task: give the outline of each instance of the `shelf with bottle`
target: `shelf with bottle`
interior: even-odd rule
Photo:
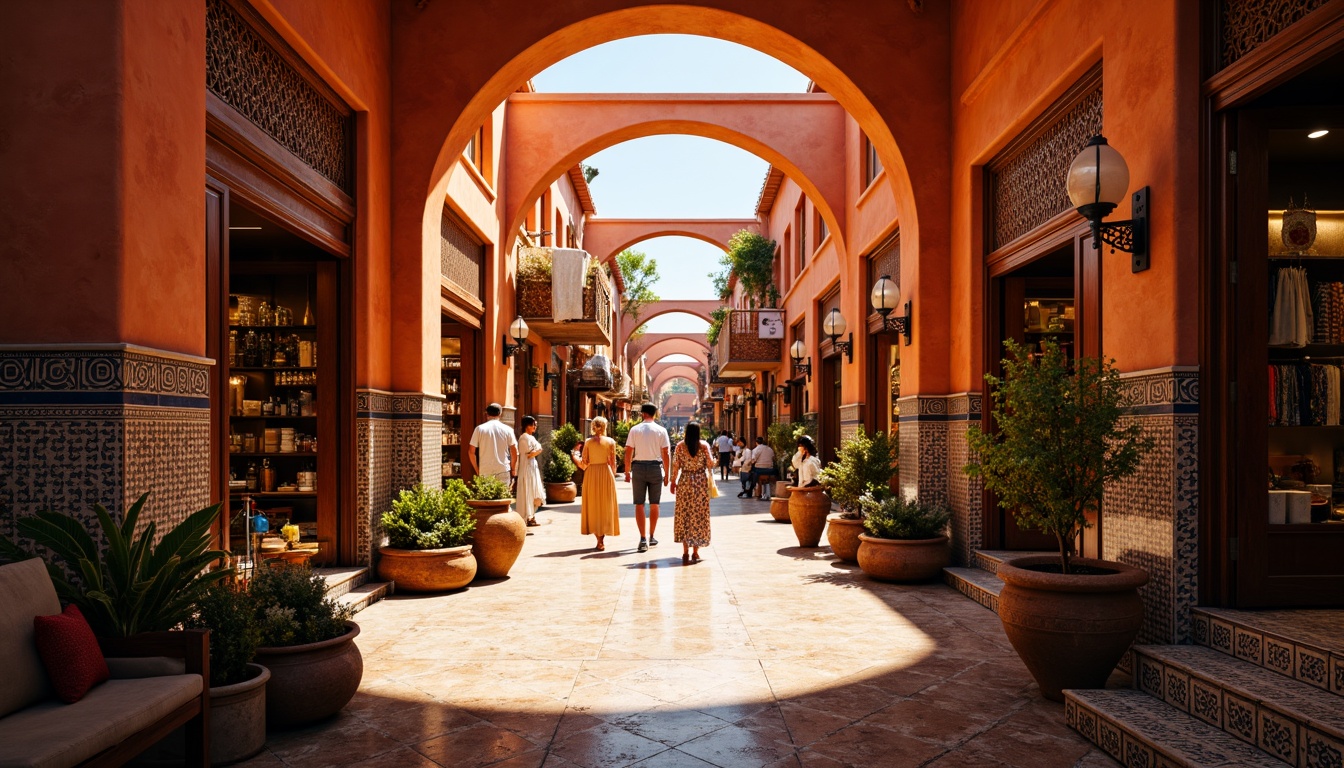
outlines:
[[[316,324],[304,325],[300,324],[282,325],[244,325],[232,323],[228,326],[230,330],[268,330],[309,331],[316,332],[317,328]]]
[[[441,369],[446,372],[451,371],[459,371],[461,368],[461,360],[460,356],[454,355],[445,355],[441,357]]]
[[[289,496],[306,496],[315,497],[317,493],[317,471],[311,461],[299,470],[287,469],[282,480],[276,467],[272,465],[269,456],[261,460],[260,466],[256,461],[250,461],[239,478],[239,467],[230,467],[228,488],[231,495],[235,496],[251,494],[283,494]]]

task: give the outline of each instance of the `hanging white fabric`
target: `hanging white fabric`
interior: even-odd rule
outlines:
[[[1315,326],[1310,292],[1305,269],[1298,267],[1285,267],[1278,270],[1270,321],[1269,346],[1303,347],[1310,342]]]
[[[552,319],[557,322],[572,320],[580,320],[584,318],[583,294],[590,263],[590,255],[585,251],[576,249],[556,248],[552,250]]]

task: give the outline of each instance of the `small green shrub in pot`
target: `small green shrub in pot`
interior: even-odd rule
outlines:
[[[578,446],[582,441],[582,436],[573,424],[566,423],[552,432],[551,437],[551,445],[568,454],[573,452],[574,448]]]
[[[561,450],[553,444],[543,468],[543,480],[547,483],[565,483],[570,482],[577,468],[568,453]]]
[[[777,422],[769,426],[766,434],[767,442],[774,451],[778,468],[781,472],[781,477],[786,476],[791,466],[791,460],[797,446],[797,438],[807,433],[807,425],[803,422]],[[754,439],[749,442],[754,445]]]
[[[471,489],[471,499],[481,501],[495,501],[512,498],[507,484],[493,477],[485,475],[478,475],[473,478]]]
[[[860,500],[867,494],[879,499],[889,494],[889,483],[895,468],[896,447],[885,432],[879,431],[869,435],[860,427],[856,435],[843,441],[836,461],[823,468],[820,479],[834,503],[841,507],[843,519],[862,519],[864,513]]]
[[[422,485],[401,491],[390,510],[382,514],[381,521],[389,540],[389,546],[400,549],[424,550],[463,546],[468,543],[476,524],[471,508],[464,502],[470,494],[462,480],[453,479],[444,490],[429,488]]]
[[[864,528],[869,535],[882,539],[913,540],[930,539],[945,535],[952,513],[944,506],[918,500],[908,501],[899,494],[892,494],[880,499],[870,495],[862,498],[860,503],[864,516]]]
[[[197,613],[184,623],[187,629],[207,629],[211,631],[209,647],[211,687],[218,687],[236,684],[250,678],[248,664],[252,661],[262,641],[262,630],[248,586],[244,583],[216,582],[197,600]]]
[[[310,644],[339,637],[350,631],[346,624],[353,614],[353,609],[326,597],[326,583],[322,576],[307,566],[291,566],[260,568],[250,585],[250,591],[262,632],[262,647],[279,647]]]

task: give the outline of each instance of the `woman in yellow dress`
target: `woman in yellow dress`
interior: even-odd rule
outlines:
[[[605,550],[604,539],[606,535],[619,535],[619,513],[615,482],[615,467],[616,445],[614,440],[606,436],[608,421],[600,416],[593,419],[590,427],[592,435],[583,444],[581,454],[576,460],[578,467],[584,471],[581,513],[581,533],[585,535],[594,534],[597,540],[596,551]]]

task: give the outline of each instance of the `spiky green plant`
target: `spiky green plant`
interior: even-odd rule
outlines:
[[[142,632],[169,630],[187,620],[208,588],[233,572],[229,569],[206,570],[228,554],[211,548],[213,527],[221,509],[219,503],[197,511],[158,538],[156,522],[150,522],[138,537],[135,530],[149,493],[144,494],[127,509],[120,526],[102,505],[93,506],[104,542],[101,546],[79,520],[64,514],[44,510],[16,521],[20,542],[0,538],[0,556],[13,561],[41,556],[42,547],[56,559],[45,561],[59,598],[79,608],[97,635],[112,637],[128,637]]]

